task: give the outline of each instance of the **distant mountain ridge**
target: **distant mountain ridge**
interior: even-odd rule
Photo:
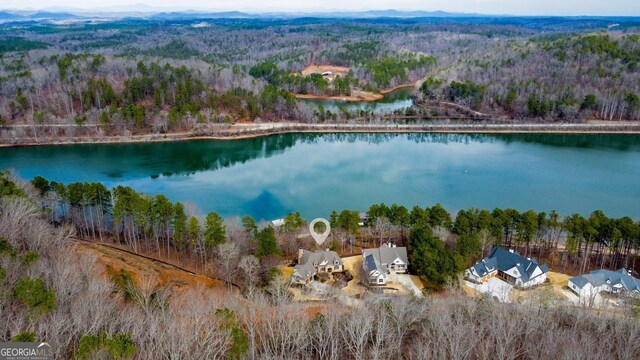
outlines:
[[[308,12],[269,12],[253,13],[237,11],[226,11],[216,12],[192,10],[171,11],[145,10],[141,8],[135,10],[131,9],[124,9],[120,11],[112,7],[107,10],[91,10],[59,8],[49,8],[39,11],[11,10],[0,10],[0,20],[36,20],[40,19],[63,20],[102,17],[106,18],[121,17],[145,18],[159,20],[181,20],[215,18],[236,18],[241,19],[264,18],[299,18],[303,17],[326,18],[377,18],[381,17],[398,18],[408,18],[431,17],[437,18],[456,17],[495,17],[498,15],[488,15],[465,13],[451,13],[443,11],[412,11],[388,9],[384,10],[350,11]]]
[[[582,19],[640,19],[640,17],[630,17],[620,16],[610,17],[588,16],[539,16],[491,15],[475,13],[456,13],[441,11],[414,11],[389,9],[385,10],[350,11],[304,12],[258,12],[254,13],[238,11],[205,11],[193,10],[165,11],[136,4],[120,9],[114,7],[91,10],[53,7],[41,10],[0,10],[0,21],[6,22],[17,21],[37,21],[42,20],[55,21],[72,20],[81,21],[99,18],[104,20],[125,18],[134,19],[143,19],[163,21],[182,21],[206,19],[295,19],[299,18],[350,19],[396,18],[400,19],[423,18],[455,19],[474,18],[487,18],[491,19],[506,18],[549,18]]]

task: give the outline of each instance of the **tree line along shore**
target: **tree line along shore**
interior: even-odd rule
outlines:
[[[108,136],[100,135],[100,125],[87,125],[79,128],[74,125],[57,126],[39,131],[30,126],[8,126],[0,127],[0,147],[42,145],[92,143],[124,143],[178,141],[209,139],[224,139],[229,140],[289,133],[336,133],[340,132],[401,133],[494,133],[601,134],[640,134],[640,123],[626,122],[595,122],[584,124],[567,123],[561,124],[545,124],[533,123],[527,124],[498,122],[494,123],[484,122],[444,122],[440,121],[421,124],[388,124],[380,123],[358,124],[331,123],[314,124],[287,122],[251,124],[241,123],[236,124],[201,126],[197,129],[189,132],[147,134],[137,135],[114,135]],[[37,131],[39,136],[33,136]]]
[[[368,295],[359,300],[363,306],[346,306],[334,301],[303,303],[293,301],[277,265],[300,247],[310,247],[310,241],[296,235],[305,222],[296,212],[288,215],[279,229],[246,217],[238,221],[223,220],[213,212],[203,217],[187,215],[183,204],[170,202],[162,196],[150,197],[121,186],[111,191],[98,183],[58,184],[39,177],[28,183],[3,173],[0,179],[0,303],[8,321],[2,322],[2,341],[53,341],[59,357],[92,358],[106,354],[112,358],[157,358],[168,353],[189,357],[226,358],[299,358],[330,359],[367,357],[421,359],[437,354],[478,358],[495,357],[497,351],[506,358],[548,358],[561,354],[567,357],[632,359],[640,350],[639,343],[628,340],[640,331],[636,312],[605,313],[572,306],[500,304],[487,297],[472,300],[454,288],[456,273],[478,256],[487,243],[516,246],[529,256],[558,250],[568,265],[582,268],[630,265],[638,256],[640,225],[629,218],[611,219],[598,210],[586,218],[576,214],[562,218],[558,213],[519,212],[513,209],[463,210],[454,217],[439,205],[407,209],[397,205],[374,204],[368,209],[365,227],[360,227],[360,213],[346,210],[328,215],[336,233],[329,246],[338,251],[390,241],[407,244],[415,271],[424,278],[432,295],[422,299],[410,296]],[[214,275],[235,287],[200,280],[197,286],[167,287],[151,273],[144,274],[99,261],[108,255],[90,255],[71,239],[75,235],[94,242],[117,243],[133,252],[158,256],[209,276]],[[563,231],[567,236],[564,250],[557,245]],[[174,274],[182,284],[189,283],[184,275]]]

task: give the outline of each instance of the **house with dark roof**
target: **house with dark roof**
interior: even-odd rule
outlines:
[[[378,248],[363,250],[363,267],[368,276],[368,281],[370,285],[383,285],[387,283],[389,274],[396,273],[407,273],[408,261],[407,252],[405,247],[397,247],[392,244],[384,244]]]
[[[292,276],[292,281],[295,283],[305,285],[312,281],[314,277],[319,274],[331,274],[335,272],[340,272],[344,271],[344,267],[340,258],[336,252],[327,250],[320,250],[314,252],[300,249],[298,255],[298,265],[294,266],[294,272]]]
[[[595,270],[588,274],[578,276],[571,278],[568,282],[569,288],[582,298],[594,296],[603,291],[614,294],[624,294],[634,296],[640,296],[640,281],[632,276],[627,270],[623,269],[615,271],[600,269],[602,270]]]
[[[481,260],[465,271],[465,277],[471,281],[478,283],[484,283],[489,279],[497,276],[515,287],[526,288],[541,284],[545,282],[549,270],[547,266],[538,264],[535,259],[522,257],[519,253],[513,250],[507,250],[500,247],[495,247],[489,256]]]

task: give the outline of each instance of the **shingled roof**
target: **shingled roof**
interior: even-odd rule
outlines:
[[[390,246],[387,244],[383,244],[381,247],[372,249],[365,249],[363,252],[363,256],[365,259],[370,255],[374,256],[377,261],[381,264],[390,264],[399,258],[404,264],[408,264],[407,252],[405,247],[400,247]]]
[[[583,288],[588,283],[595,287],[601,286],[604,284],[611,286],[620,285],[628,292],[636,291],[640,292],[640,280],[633,277],[624,269],[616,271],[602,269],[593,271],[589,274],[581,275],[573,278],[569,280],[579,288]]]
[[[303,250],[302,255],[299,260],[299,264],[311,264],[311,265],[315,264],[317,266],[324,262],[333,263],[337,260],[340,261],[340,257],[338,255],[335,251],[325,251],[321,250],[313,252],[305,250]]]
[[[535,259],[522,257],[518,252],[504,249],[500,247],[495,247],[489,256],[476,263],[472,268],[478,275],[479,277],[483,277],[496,270],[496,269],[501,272],[505,272],[515,267],[523,282],[524,283],[528,282],[532,277],[537,267],[539,267],[543,274],[548,272],[549,268],[545,265],[539,265]]]
[[[496,258],[485,258],[478,262],[473,266],[472,267],[473,269],[479,277],[483,277],[496,270],[497,268],[497,262]]]
[[[315,271],[315,268],[309,263],[305,263],[307,264],[298,265],[294,266],[294,274],[296,273],[302,278],[305,280],[309,279],[310,277],[314,275]]]
[[[378,271],[382,274],[386,274],[386,269],[380,264],[373,254],[370,254],[365,257],[365,266],[366,268],[369,272]]]
[[[521,278],[524,284],[531,279],[536,268],[540,266],[542,273],[548,272],[548,268],[546,265],[543,267],[539,265],[535,259],[522,257],[517,251],[509,251],[499,247],[495,247],[489,257],[490,258],[495,258],[498,270],[502,272],[505,272],[515,267],[520,275]]]

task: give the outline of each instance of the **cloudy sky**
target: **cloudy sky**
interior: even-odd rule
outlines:
[[[95,0],[88,2],[82,2],[75,0],[1,0],[0,8],[9,9],[32,9],[63,8],[117,10],[138,10],[152,8],[156,10],[183,10],[187,9],[223,11],[228,10],[237,10],[258,12],[273,11],[317,11],[385,9],[443,11],[472,13],[526,15],[615,15],[640,16],[640,0],[452,0],[448,1],[436,0],[322,0],[211,0],[207,1],[191,0],[142,0],[140,4],[130,5],[136,1],[126,0]]]

